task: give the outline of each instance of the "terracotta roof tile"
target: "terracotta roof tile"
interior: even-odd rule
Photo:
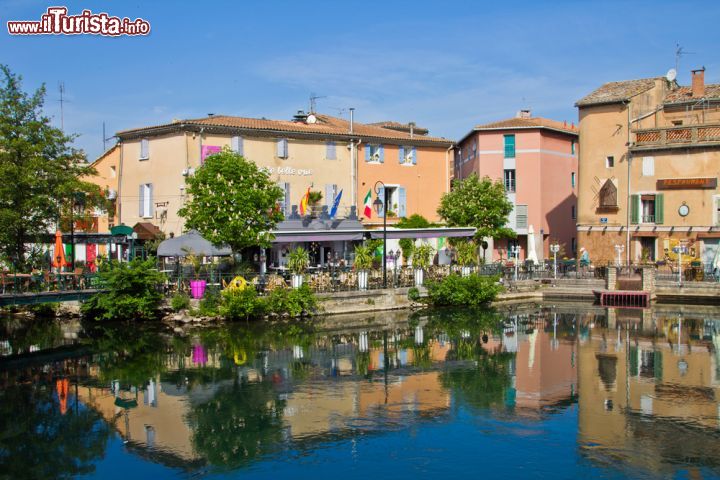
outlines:
[[[575,134],[579,133],[578,127],[572,123],[570,124],[540,117],[531,117],[527,118],[517,117],[475,126],[473,130],[490,130],[501,129],[524,128],[546,128]]]
[[[646,91],[654,87],[656,78],[644,78],[644,79],[610,82],[603,85],[581,99],[577,101],[575,105],[579,107],[593,105],[621,102]]]
[[[256,130],[305,134],[334,135],[350,137],[349,128],[349,121],[344,119],[322,114],[314,114],[317,119],[317,123],[308,123],[292,121],[262,119],[221,115],[215,115],[198,119],[178,120],[168,124],[125,130],[117,133],[121,136],[159,129],[178,127],[182,125],[212,126]],[[370,124],[353,123],[353,136],[362,138],[410,141],[436,143],[448,146],[452,144],[452,141],[441,137],[432,137],[424,135],[414,135],[411,140],[409,132],[405,132]]]
[[[691,87],[680,87],[668,93],[665,98],[665,103],[680,103],[696,101],[701,99],[692,97],[692,91]],[[705,84],[705,94],[703,98],[708,99],[720,99],[720,84]]]

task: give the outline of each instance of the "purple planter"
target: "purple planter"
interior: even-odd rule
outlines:
[[[191,295],[193,299],[198,299],[202,298],[206,289],[207,282],[204,280],[191,280],[190,283]]]

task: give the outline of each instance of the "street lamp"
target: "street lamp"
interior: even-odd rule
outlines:
[[[383,288],[387,288],[387,276],[386,267],[387,259],[386,254],[387,232],[387,211],[388,201],[387,196],[385,193],[385,184],[381,181],[376,181],[374,188],[376,194],[376,198],[373,204],[375,211],[379,217],[381,211],[383,215],[383,250],[382,257],[383,279]],[[383,200],[381,200],[379,196],[381,187],[383,191]]]
[[[559,243],[555,243],[550,245],[550,250],[553,254],[554,258],[554,278],[557,279],[557,253],[559,252],[560,248]]]
[[[514,245],[510,247],[510,252],[512,252],[515,260],[515,265],[514,280],[516,281],[518,280],[518,276],[519,256],[520,248],[518,244]]]
[[[618,244],[614,246],[617,254],[617,267],[621,266],[622,262],[622,254],[625,250],[625,246],[621,244]]]

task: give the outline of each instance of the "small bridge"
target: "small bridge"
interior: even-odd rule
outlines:
[[[16,305],[31,305],[47,303],[55,303],[86,300],[98,293],[105,291],[101,289],[84,289],[81,290],[47,291],[41,292],[33,292],[11,293],[0,294],[0,307]]]

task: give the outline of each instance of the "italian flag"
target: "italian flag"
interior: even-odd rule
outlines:
[[[369,189],[365,197],[364,202],[364,215],[369,219],[371,218],[372,210],[372,199],[371,190]]]

